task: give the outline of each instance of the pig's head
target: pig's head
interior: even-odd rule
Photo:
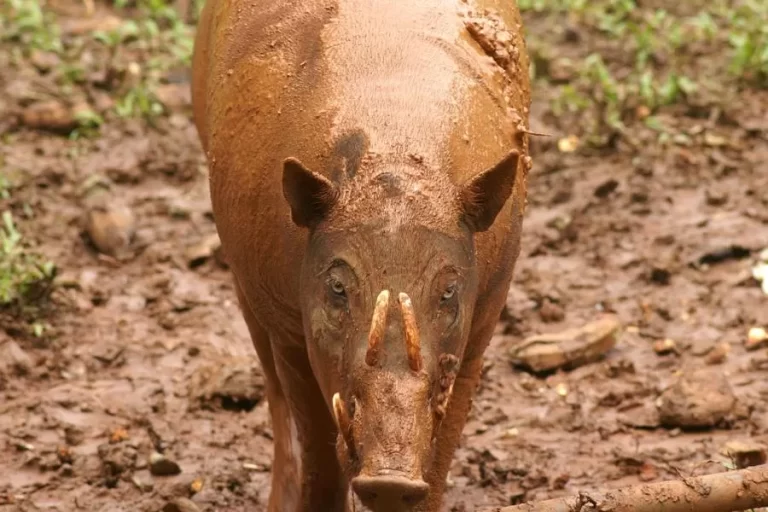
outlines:
[[[355,491],[366,506],[376,511],[409,510],[429,492],[424,477],[431,463],[433,443],[451,396],[454,381],[467,341],[478,290],[474,234],[488,229],[513,191],[519,155],[515,152],[461,184],[452,184],[446,176],[428,175],[420,162],[399,163],[375,162],[365,171],[338,183],[308,169],[294,158],[284,161],[283,190],[295,224],[309,229],[309,244],[301,274],[302,313],[310,363],[339,429],[337,452]]]

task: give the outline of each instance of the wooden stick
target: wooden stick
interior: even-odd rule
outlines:
[[[577,496],[556,499],[508,507],[486,509],[485,512],[733,512],[768,506],[768,464],[737,471],[733,471],[680,480],[637,485],[600,493],[581,493]]]

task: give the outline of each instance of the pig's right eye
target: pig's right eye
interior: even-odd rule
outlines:
[[[343,283],[338,278],[332,277],[327,281],[329,299],[332,305],[337,308],[347,308],[347,292]]]

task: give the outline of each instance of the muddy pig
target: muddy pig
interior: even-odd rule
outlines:
[[[268,403],[275,435],[269,512],[351,510],[353,500],[374,511],[438,511],[447,476],[481,373],[484,353],[503,308],[518,252],[530,160],[528,156],[529,66],[517,5],[511,0],[207,0],[199,24],[194,48],[192,93],[196,127],[209,164],[212,204],[216,225],[232,271],[241,308],[266,377]]]

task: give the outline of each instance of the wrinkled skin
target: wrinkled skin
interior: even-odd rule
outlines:
[[[273,1],[208,0],[199,23],[193,63],[193,101],[196,126],[209,161],[212,204],[217,227],[234,276],[240,304],[265,374],[275,445],[269,511],[350,511],[350,489],[373,511],[439,511],[446,476],[480,377],[482,358],[505,300],[519,246],[528,168],[526,127],[529,103],[528,64],[516,6],[503,0],[454,1],[294,0]]]

